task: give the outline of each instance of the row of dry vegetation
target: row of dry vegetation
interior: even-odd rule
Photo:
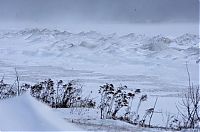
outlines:
[[[20,95],[27,91],[30,91],[30,95],[38,100],[43,102],[47,104],[53,108],[83,108],[99,109],[100,119],[109,119],[125,121],[125,122],[142,127],[146,127],[166,129],[171,130],[194,129],[198,127],[199,129],[200,119],[200,91],[199,86],[195,86],[191,83],[189,71],[187,65],[186,66],[188,74],[189,86],[187,92],[185,92],[181,102],[177,106],[178,111],[177,115],[168,115],[166,126],[156,126],[152,125],[152,120],[155,110],[158,98],[157,97],[154,104],[151,108],[147,108],[144,115],[140,115],[140,107],[142,103],[148,99],[147,94],[141,94],[141,89],[129,90],[126,86],[122,86],[116,87],[112,84],[106,84],[101,86],[98,93],[100,96],[100,102],[98,105],[94,99],[82,96],[82,85],[78,81],[72,80],[66,83],[62,80],[55,82],[50,79],[37,83],[33,85],[28,84],[24,84],[20,85],[20,78],[16,69],[15,68],[16,75],[16,79],[13,84],[8,84],[4,82],[4,76],[0,81],[0,99],[5,99]],[[133,104],[133,100],[139,97],[139,101],[137,104]],[[135,111],[132,110],[132,105],[137,106]]]

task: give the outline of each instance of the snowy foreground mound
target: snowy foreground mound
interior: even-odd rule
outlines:
[[[25,131],[49,131],[47,130],[56,131],[62,130],[69,131],[81,130],[72,124],[68,123],[65,121],[60,117],[53,112],[52,109],[37,101],[29,95],[27,94],[26,94],[19,97],[14,98],[1,101],[0,102],[0,130],[4,130],[8,131],[12,130]]]

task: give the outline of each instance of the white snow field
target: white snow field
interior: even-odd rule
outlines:
[[[12,82],[15,78],[15,73],[14,68],[16,67],[19,73],[21,82],[34,83],[50,78],[57,80],[62,79],[68,81],[72,79],[76,79],[83,84],[83,92],[84,96],[89,96],[99,102],[100,98],[98,94],[99,86],[108,83],[112,83],[116,86],[127,85],[129,89],[141,89],[142,93],[148,95],[148,101],[141,105],[141,114],[147,109],[153,105],[157,96],[159,101],[156,106],[156,113],[152,120],[152,125],[165,125],[168,114],[175,115],[178,113],[176,106],[181,99],[188,86],[188,78],[186,70],[186,62],[188,63],[191,79],[194,85],[199,85],[199,64],[197,63],[199,59],[199,36],[194,28],[188,28],[184,30],[168,29],[167,33],[155,32],[151,34],[147,32],[145,34],[141,32],[135,33],[130,29],[125,32],[125,28],[114,33],[109,32],[87,31],[78,33],[70,31],[46,29],[31,29],[0,30],[0,76],[5,75],[5,81]],[[3,130],[11,130],[6,117],[8,111],[14,123],[13,129],[18,130],[57,130],[57,128],[63,130],[69,126],[72,131],[74,127],[67,123],[62,121],[58,123],[57,119],[51,120],[53,118],[48,116],[51,110],[36,101],[31,99],[27,94],[22,96],[0,102],[0,112],[2,118],[0,118],[0,127]],[[142,129],[133,129],[129,124],[118,121],[102,121],[99,117],[98,110],[94,109],[78,110],[74,111],[63,109],[54,109],[52,115],[56,113],[62,118],[77,124],[85,130],[110,130],[117,131],[124,130],[147,131]],[[26,115],[27,120],[25,123],[19,114]],[[22,126],[19,121],[24,122],[26,125]],[[36,124],[29,126],[27,125],[34,122]],[[31,105],[25,100],[27,99],[32,103]],[[5,106],[8,106],[8,109],[1,109]],[[43,120],[48,120],[42,125]],[[29,112],[35,114],[30,116]],[[150,31],[154,30],[151,27]],[[139,100],[136,97],[136,102]],[[14,105],[19,103],[19,106]],[[33,120],[28,119],[33,118]]]
[[[3,131],[80,131],[81,129],[71,123],[69,123],[57,115],[56,114],[56,113],[52,111],[52,109],[31,97],[28,93],[24,94],[24,95],[10,99],[5,99],[7,100],[0,101],[0,130]]]

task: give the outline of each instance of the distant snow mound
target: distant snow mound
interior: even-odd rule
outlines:
[[[150,37],[142,34],[130,33],[126,35],[119,36],[115,33],[109,34],[105,34],[99,33],[95,31],[82,32],[78,33],[72,33],[65,31],[54,30],[46,29],[40,29],[36,28],[34,29],[26,29],[19,31],[14,31],[0,32],[0,39],[15,40],[22,40],[22,42],[27,44],[23,51],[21,51],[24,55],[35,56],[43,56],[45,57],[50,56],[63,57],[69,56],[72,58],[77,56],[86,57],[90,55],[94,54],[102,58],[102,55],[107,55],[115,58],[120,57],[135,58],[137,55],[147,57],[149,56],[163,59],[167,58],[172,59],[183,59],[192,57],[196,59],[199,54],[199,37],[200,36],[186,33],[176,38],[170,38],[161,35]],[[4,53],[11,48],[7,49],[0,49]],[[91,58],[87,58],[88,61]]]
[[[160,36],[156,36],[152,38],[147,41],[146,42],[142,47],[142,49],[148,50],[151,51],[161,51],[167,49],[169,45],[172,41],[171,39],[165,37],[158,35]]]
[[[131,33],[120,37],[120,39],[125,39],[131,41],[143,41],[148,38],[144,35],[140,34]]]
[[[51,30],[45,29],[41,30],[37,29],[32,29],[34,30],[29,30],[27,31],[30,36],[25,39],[28,40],[31,42],[37,42],[46,41],[50,40],[55,39],[54,34],[58,33],[60,31],[55,30]]]
[[[199,36],[198,35],[188,34],[188,33],[183,35],[179,37],[177,37],[174,41],[179,45],[188,45],[193,46],[198,45],[199,41]]]
[[[89,38],[94,39],[96,39],[102,36],[103,35],[95,31],[90,31],[88,32],[81,32],[77,34],[76,35]]]

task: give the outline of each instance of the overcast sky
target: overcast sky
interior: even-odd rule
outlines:
[[[37,22],[54,21],[54,22],[58,21],[69,22],[67,21],[88,22],[108,22],[123,23],[146,22],[183,22],[187,21],[192,22],[198,22],[199,12],[199,0],[0,0],[0,21],[5,22],[16,21],[33,22]]]

